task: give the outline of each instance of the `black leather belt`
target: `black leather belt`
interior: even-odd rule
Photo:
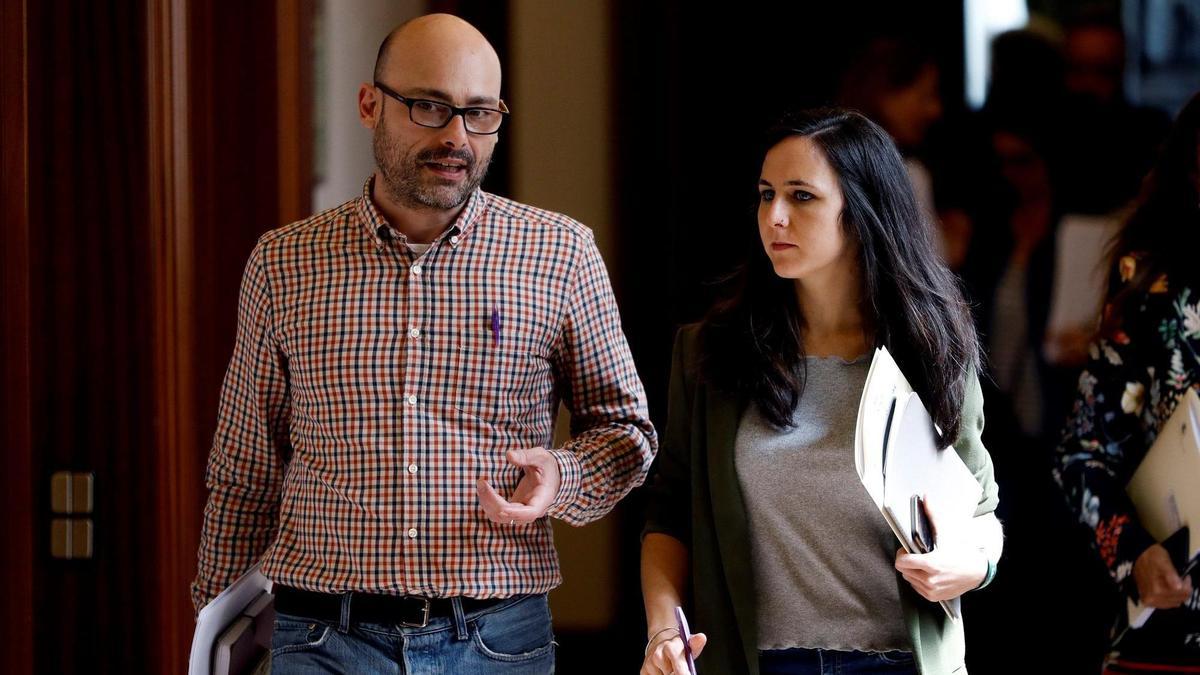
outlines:
[[[407,627],[425,627],[431,618],[454,616],[450,598],[428,598],[417,596],[395,596],[354,592],[351,596],[349,612],[349,623],[398,624]],[[314,619],[335,625],[341,622],[343,595],[302,590],[276,584],[273,591],[275,598],[274,606],[277,612]],[[475,612],[503,602],[506,598],[478,599],[463,597],[461,601],[464,613]]]

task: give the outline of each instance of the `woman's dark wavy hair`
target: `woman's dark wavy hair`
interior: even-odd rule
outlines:
[[[887,348],[922,399],[947,444],[958,437],[969,372],[978,372],[980,355],[976,331],[957,278],[944,265],[935,249],[931,224],[923,220],[898,149],[884,130],[861,114],[843,109],[818,109],[789,113],[767,131],[759,158],[785,139],[805,136],[817,144],[838,177],[844,200],[841,222],[848,236],[859,244],[859,261],[862,272],[862,311],[875,345]],[[768,420],[779,428],[792,425],[792,414],[804,390],[806,374],[803,329],[805,321],[796,298],[794,281],[777,276],[761,244],[751,247],[748,260],[729,278],[731,292],[703,318],[701,330],[701,372],[704,379],[724,390],[754,401]]]
[[[1101,331],[1105,336],[1133,311],[1155,281],[1165,273],[1173,283],[1195,283],[1200,280],[1200,266],[1196,262],[1196,255],[1200,248],[1200,190],[1197,186],[1199,170],[1197,154],[1200,149],[1200,93],[1197,93],[1181,110],[1160,152],[1155,165],[1144,181],[1132,213],[1114,240],[1111,250],[1110,276],[1116,273],[1117,262],[1126,255],[1138,254],[1135,276],[1128,285],[1122,287],[1111,300]],[[1117,288],[1110,278],[1109,288]]]

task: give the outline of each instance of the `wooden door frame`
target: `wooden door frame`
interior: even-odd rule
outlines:
[[[158,575],[147,585],[149,625],[160,628],[157,637],[146,642],[148,669],[158,672],[179,672],[187,661],[193,624],[188,586],[194,575],[204,488],[194,468],[206,451],[196,439],[199,425],[214,412],[195,410],[197,368],[213,366],[194,362],[196,275],[193,241],[193,163],[189,115],[195,109],[189,97],[189,45],[192,4],[189,0],[146,0],[147,40],[148,167],[147,202],[150,235],[145,253],[149,260],[153,287],[155,463],[155,531],[146,533]],[[0,434],[5,460],[0,499],[7,515],[0,519],[0,539],[5,549],[0,568],[7,587],[0,612],[0,629],[6,637],[5,672],[34,673],[36,663],[34,625],[36,548],[44,538],[35,536],[37,480],[34,471],[31,386],[31,294],[30,241],[28,0],[0,0],[0,221],[3,225],[0,269]],[[292,107],[279,107],[280,156],[278,205],[288,219],[307,215],[311,196],[311,150],[298,139],[311,138],[311,109],[294,103],[311,97],[311,70],[305,60],[309,44],[303,32],[312,26],[311,0],[276,0],[280,95]]]
[[[189,656],[192,611],[186,590],[195,573],[195,548],[200,526],[195,508],[201,488],[189,467],[198,450],[192,431],[198,422],[193,399],[192,325],[195,288],[191,254],[192,232],[192,196],[190,179],[187,0],[147,0],[148,168],[149,257],[153,290],[155,438],[158,449],[155,494],[157,525],[155,535],[157,622],[162,636],[152,656],[160,672],[178,672]]]
[[[316,4],[315,0],[276,0],[276,48],[278,75],[276,82],[277,90],[277,117],[280,225],[302,219],[311,215],[313,184],[313,144],[314,138],[313,115],[313,68],[312,33]],[[296,142],[308,138],[310,142]]]
[[[202,427],[216,412],[198,409],[198,369],[224,366],[212,362],[211,350],[199,349],[197,319],[203,311],[197,299],[206,261],[198,258],[195,245],[196,209],[193,176],[211,174],[222,167],[202,166],[212,155],[192,152],[195,143],[204,141],[189,116],[206,114],[202,101],[192,101],[190,88],[200,77],[215,95],[238,96],[238,92],[217,92],[220,83],[207,80],[208,74],[196,70],[205,64],[191,62],[191,41],[212,39],[192,32],[209,24],[190,0],[147,0],[149,135],[149,252],[154,290],[154,362],[156,439],[158,447],[156,506],[157,619],[163,635],[154,657],[160,672],[177,672],[187,660],[192,629],[192,608],[187,588],[194,577],[205,489],[195,467],[203,462],[208,450],[201,440]],[[310,41],[314,4],[311,0],[276,0],[275,31],[277,63],[278,196],[278,207],[282,223],[308,215],[312,190],[311,144],[312,132],[312,77]]]
[[[24,674],[33,672],[34,491],[30,373],[30,245],[28,159],[28,73],[26,0],[1,0],[0,5],[0,157],[0,221],[3,225],[4,244],[0,248],[0,413],[0,441],[4,448],[5,469],[0,487],[5,517],[0,519],[0,539],[5,549],[0,568],[6,586],[0,628],[9,647],[5,654],[5,672]]]

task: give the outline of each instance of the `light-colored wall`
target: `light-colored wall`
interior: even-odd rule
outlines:
[[[510,4],[510,69],[507,87],[513,112],[513,197],[521,201],[565,213],[593,229],[599,246],[611,270],[616,245],[613,222],[611,109],[610,8],[607,3],[595,1],[517,0]]]
[[[316,20],[317,59],[314,72],[315,179],[313,198],[313,212],[332,207],[357,196],[374,167],[370,132],[361,126],[357,112],[357,92],[360,84],[371,80],[378,46],[392,27],[425,12],[426,3],[422,0],[325,0],[319,4]]]
[[[519,201],[565,213],[593,229],[600,251],[612,271],[617,244],[613,224],[611,109],[610,10],[607,3],[590,1],[516,0],[510,3],[510,61],[505,88],[512,111],[512,196]],[[617,522],[611,517],[579,529],[555,520],[553,527],[565,583],[549,595],[557,631],[604,630],[616,620],[617,592],[638,592],[638,588],[618,589]],[[558,429],[568,428],[566,414],[560,414]]]

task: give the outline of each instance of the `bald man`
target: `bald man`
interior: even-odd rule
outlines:
[[[432,14],[394,29],[380,48],[373,83],[361,85],[357,102],[362,124],[372,131],[376,168],[356,200],[264,235],[251,255],[242,282],[237,340],[225,382],[207,476],[209,491],[193,596],[197,610],[257,560],[275,585],[277,622],[272,643],[275,672],[552,673],[555,648],[545,593],[561,582],[549,517],[580,525],[599,519],[644,478],[658,445],[602,261],[589,230],[572,219],[484,192],[480,189],[506,116],[498,56],[482,34],[459,18]],[[548,449],[560,400],[572,413],[572,439],[562,447]]]

